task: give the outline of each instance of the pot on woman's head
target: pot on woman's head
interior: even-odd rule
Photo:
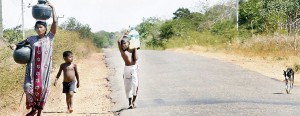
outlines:
[[[38,0],[38,4],[34,5],[32,8],[32,15],[35,19],[40,20],[46,20],[50,18],[51,16],[51,12],[52,10],[50,6],[46,5],[46,1],[44,0]]]

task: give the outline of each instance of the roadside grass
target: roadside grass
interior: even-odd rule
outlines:
[[[219,49],[231,49],[227,46],[230,45],[232,45],[232,43],[234,40],[235,39],[226,38],[219,35],[213,35],[209,32],[206,31],[201,33],[197,32],[190,32],[185,35],[187,36],[175,37],[171,38],[167,43],[166,41],[166,48],[178,48],[187,46],[191,46],[196,45],[210,48]]]
[[[237,54],[249,57],[258,57],[262,58],[266,60],[279,61],[286,61],[286,67],[292,67],[295,71],[299,72],[300,68],[300,58],[298,57],[300,54],[300,48],[294,49],[294,38],[290,36],[280,35],[269,36],[261,35],[254,36],[250,38],[240,38],[228,39],[221,36],[217,36],[213,35],[208,32],[198,33],[200,32],[189,32],[188,36],[180,37],[174,37],[170,39],[165,45],[166,49],[179,48],[190,46],[191,50],[193,50],[193,46],[200,46],[212,50],[225,52],[231,54]],[[298,39],[296,44],[299,48],[300,43]]]
[[[293,37],[285,36],[277,35],[279,36],[257,36],[247,40],[244,44],[235,44],[233,48],[232,53],[240,54],[245,56],[252,57],[258,57],[262,58],[266,60],[277,61],[284,61],[286,66],[284,67],[290,67],[294,69],[297,73],[299,73],[300,61],[299,54],[300,50],[296,48],[296,50],[295,51],[294,44],[294,39]],[[300,44],[298,41],[295,46],[299,46]]]
[[[19,99],[22,93],[21,90],[22,90],[22,86],[21,84],[23,80],[22,79],[22,78],[24,74],[25,68],[26,67],[21,65],[17,66],[16,65],[11,57],[12,57],[12,54],[10,49],[6,47],[4,47],[0,49],[0,72],[1,72],[0,79],[0,109],[5,108],[10,106],[10,104],[17,104],[18,102],[18,97]]]
[[[0,109],[4,109],[8,108],[14,110],[15,110],[19,107],[19,103],[22,95],[23,93],[23,83],[25,71],[25,65],[22,65],[15,63],[12,57],[13,51],[6,47],[10,44],[0,41],[2,42],[0,42],[3,47],[1,47],[0,52],[0,105]],[[68,31],[58,30],[57,35],[56,33],[53,49],[53,69],[59,67],[60,64],[64,62],[62,55],[63,51],[69,50],[73,52],[75,60],[74,59],[75,63],[77,59],[82,59],[88,57],[90,53],[95,52],[101,52],[101,50],[95,47],[91,40],[90,42],[91,39],[82,38],[81,39],[79,34],[75,32]],[[56,72],[52,72],[52,75],[57,73]],[[25,99],[24,97],[23,100]]]

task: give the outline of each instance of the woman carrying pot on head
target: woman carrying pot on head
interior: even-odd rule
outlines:
[[[27,63],[26,68],[24,84],[24,90],[26,94],[26,108],[29,109],[33,109],[27,115],[27,116],[31,116],[36,114],[36,112],[38,116],[40,115],[46,102],[47,96],[49,91],[50,83],[50,75],[52,67],[52,49],[53,45],[54,37],[56,33],[56,14],[53,5],[48,2],[45,4],[50,6],[52,10],[52,16],[53,20],[50,31],[51,32],[47,33],[47,26],[46,22],[41,21],[37,21],[35,24],[35,30],[37,34],[38,35],[28,37],[26,40],[22,41],[15,45],[13,43],[10,47],[14,50],[19,46],[30,45],[32,49],[30,61]]]

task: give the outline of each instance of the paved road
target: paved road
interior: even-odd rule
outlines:
[[[284,83],[267,77],[255,72],[244,69],[236,65],[214,59],[189,54],[185,54],[166,51],[149,51],[151,50],[140,51],[140,58],[139,62],[140,72],[140,79],[139,94],[137,100],[137,109],[127,110],[128,105],[125,93],[122,76],[124,64],[117,51],[105,50],[107,62],[111,71],[110,80],[112,91],[111,97],[116,106],[112,110],[117,114],[124,116],[186,116],[193,115],[197,116],[202,115],[222,116],[226,115],[241,116],[253,115],[266,116],[264,115],[273,116],[291,115],[300,116],[300,88],[296,87],[292,90],[292,94],[286,94],[284,88]]]

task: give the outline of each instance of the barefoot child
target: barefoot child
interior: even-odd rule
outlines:
[[[77,79],[77,88],[79,88],[79,77],[77,69],[77,65],[71,62],[73,61],[73,56],[71,51],[66,51],[63,53],[63,57],[65,61],[65,63],[62,63],[60,66],[60,68],[55,80],[54,85],[55,87],[60,76],[62,71],[63,71],[64,78],[63,81],[63,93],[66,93],[66,99],[68,110],[71,114],[73,111],[73,93],[77,92],[76,91],[75,87],[76,81]],[[76,76],[76,80],[75,78]]]
[[[129,49],[129,40],[124,34],[118,41],[118,46],[122,57],[125,64],[123,79],[124,79],[124,83],[126,95],[129,101],[129,108],[127,109],[132,109],[136,107],[135,101],[136,101],[137,94],[138,88],[138,68],[137,63],[138,57],[137,52],[137,48],[131,49]]]

